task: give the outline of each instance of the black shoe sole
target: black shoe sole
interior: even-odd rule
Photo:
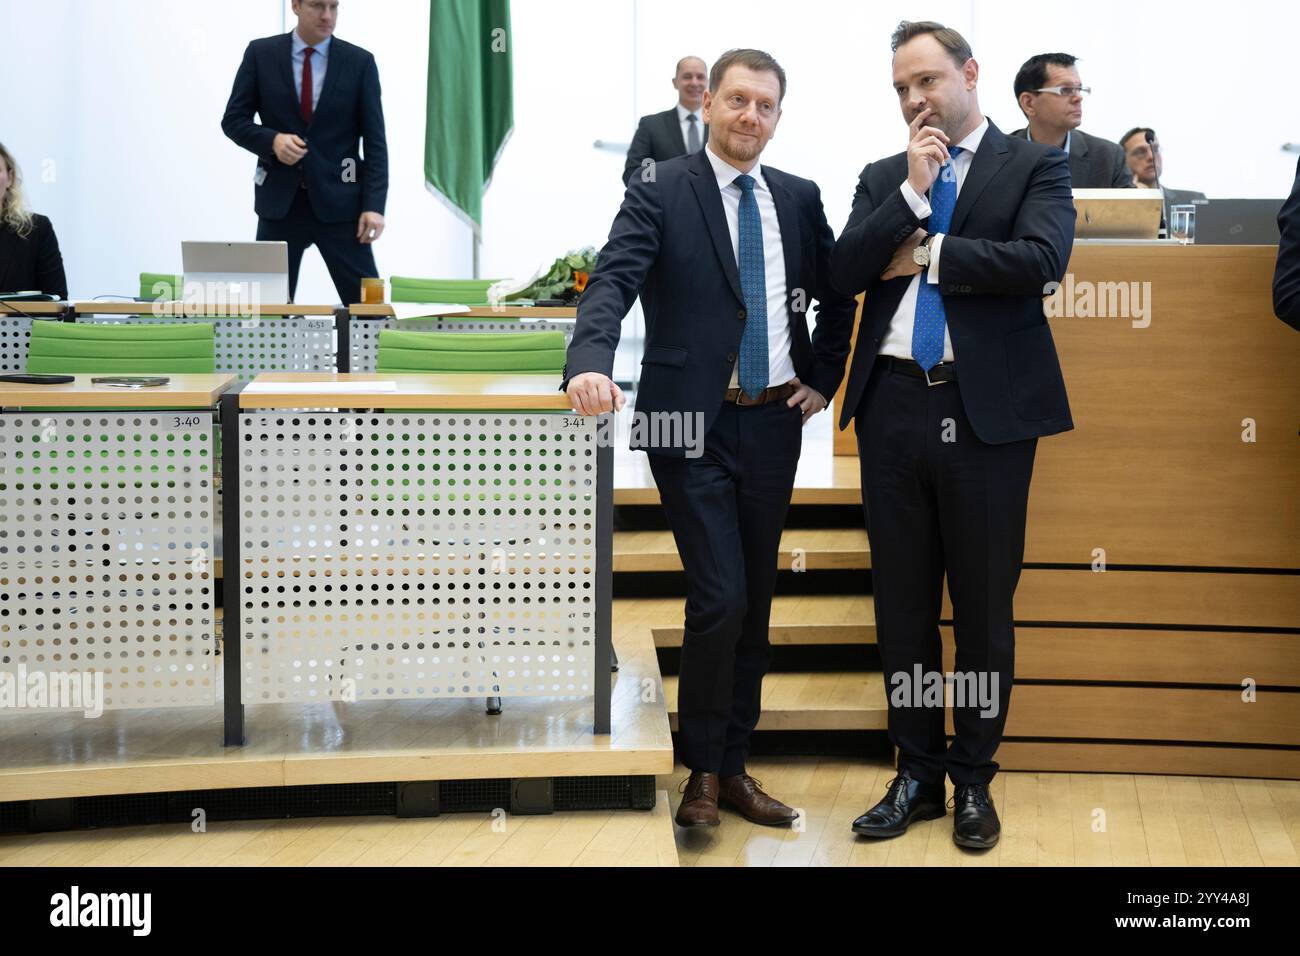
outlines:
[[[955,844],[961,847],[979,850],[984,850],[993,848],[999,841],[1000,837],[1000,833],[994,835],[991,841],[962,837],[954,831],[953,838]]]
[[[914,812],[908,817],[904,823],[897,827],[887,830],[876,828],[869,828],[853,825],[851,828],[854,833],[863,836],[874,838],[891,838],[899,836],[905,833],[911,824],[919,820],[923,821],[938,819],[946,816],[946,809],[941,806]]]

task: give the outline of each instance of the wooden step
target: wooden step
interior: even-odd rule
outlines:
[[[770,673],[764,678],[762,697],[763,714],[756,728],[760,731],[884,730],[887,726],[887,702],[882,674],[867,672],[835,673]],[[663,677],[664,695],[672,728],[677,731],[678,676]]]
[[[796,557],[802,558],[800,567],[805,570],[869,569],[871,565],[866,529],[788,529],[783,532],[777,566],[784,570],[794,569]],[[671,531],[623,531],[614,533],[613,552],[613,571],[620,572],[682,571],[682,563]]]
[[[855,645],[876,643],[874,607],[871,595],[778,595],[773,601],[769,632],[770,644],[777,645]],[[681,647],[684,629],[682,623],[684,600],[677,598],[654,598],[650,599],[633,599],[646,606],[643,612],[650,621],[656,647]],[[616,602],[614,614],[619,614],[619,602]]]

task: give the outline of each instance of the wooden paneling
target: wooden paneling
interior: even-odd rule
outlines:
[[[1016,631],[1015,674],[1017,679],[1194,684],[1237,685],[1249,677],[1257,686],[1300,687],[1300,634],[1020,627]],[[945,671],[955,670],[952,627],[943,626]],[[1295,741],[1300,743],[1300,727]]]
[[[1300,576],[1248,573],[1220,573],[1110,570],[1098,573],[1087,569],[1026,569],[1022,573],[1014,604],[1016,622],[1135,624],[1163,625],[1170,627],[1207,626],[1284,629],[1300,627]],[[943,620],[952,620],[952,607],[945,590]]]
[[[1176,774],[1180,775],[1300,779],[1300,750],[1280,750],[1210,746],[1072,743],[1019,741],[1004,741],[995,758],[1003,771],[1048,771],[1098,773]]]
[[[1099,740],[1181,741],[1245,744],[1295,745],[1300,724],[1300,694],[1282,691],[1259,693],[1255,702],[1245,703],[1239,690],[1226,690],[1126,687],[1017,685],[1013,689],[1005,731],[1006,737],[1036,737]],[[950,735],[953,731],[950,711],[945,722]]]

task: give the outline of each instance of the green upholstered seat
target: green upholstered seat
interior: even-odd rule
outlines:
[[[561,331],[485,333],[414,332],[386,329],[379,333],[376,371],[394,373],[409,372],[432,373],[521,373],[559,374],[564,368],[566,345]]]
[[[183,276],[179,275],[147,272],[140,272],[139,277],[139,298],[147,300],[160,300],[169,301],[179,299],[183,285]]]
[[[215,372],[214,330],[211,324],[165,323],[137,325],[36,321],[32,323],[27,360],[27,371],[33,373],[94,374],[200,374]]]

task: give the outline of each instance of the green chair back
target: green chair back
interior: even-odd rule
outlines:
[[[47,374],[174,374],[215,372],[215,350],[213,325],[204,323],[112,324],[36,321],[32,323],[27,362],[27,372]]]
[[[145,272],[140,272],[139,277],[140,289],[138,298],[146,300],[158,300],[171,301],[179,299],[183,284],[183,276],[179,275]]]
[[[487,291],[497,280],[473,280],[427,279],[394,276],[390,278],[391,301],[395,303],[443,303],[473,306],[488,306]]]
[[[412,332],[386,329],[379,333],[376,371],[382,373],[527,373],[560,375],[564,367],[566,349],[563,331],[486,333]]]

